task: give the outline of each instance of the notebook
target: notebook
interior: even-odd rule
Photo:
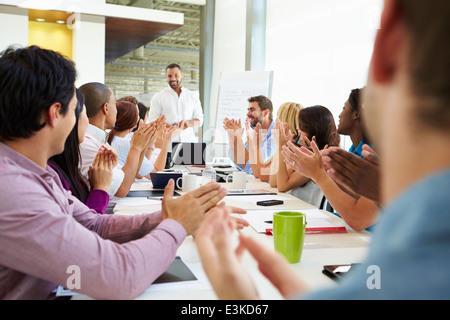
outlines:
[[[198,280],[195,276],[187,266],[183,262],[180,257],[176,257],[174,261],[171,266],[167,269],[165,273],[163,274],[153,282],[155,284],[162,283],[177,282]]]

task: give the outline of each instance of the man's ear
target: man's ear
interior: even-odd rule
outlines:
[[[103,104],[102,108],[102,112],[106,115],[108,115],[109,110],[108,105],[106,102],[105,104]]]
[[[60,112],[61,110],[61,103],[57,102],[50,106],[46,114],[47,116],[46,122],[52,127],[53,127],[57,124],[56,123],[62,116]]]
[[[264,109],[264,117],[267,117],[268,118],[270,114],[270,110],[266,109],[265,111]]]
[[[406,29],[402,19],[401,9],[397,0],[385,0],[385,7],[381,19],[381,27],[377,34],[374,49],[371,65],[373,75],[376,82],[381,83],[389,82],[393,77],[399,65],[403,51],[406,37],[405,36]]]

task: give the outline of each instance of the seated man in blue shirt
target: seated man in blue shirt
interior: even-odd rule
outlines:
[[[450,260],[450,123],[450,78],[447,73],[450,68],[450,44],[446,40],[450,31],[450,2],[446,0],[425,1],[419,0],[386,0],[370,66],[368,84],[365,90],[364,116],[367,121],[370,136],[377,148],[380,161],[381,187],[381,204],[384,208],[374,232],[367,258],[337,286],[331,289],[310,293],[305,283],[282,257],[256,240],[241,233],[239,251],[248,250],[258,262],[260,271],[277,287],[285,298],[297,297],[311,299],[450,299],[450,278],[447,273]],[[225,221],[227,210],[209,216],[196,233],[196,240],[205,270],[219,298],[234,299],[256,299],[260,297],[252,280],[240,265],[239,259],[228,236],[231,232]],[[291,162],[303,151],[289,143],[285,150]]]
[[[273,106],[271,100],[264,96],[256,96],[248,99],[249,105],[245,127],[247,136],[247,141],[244,145],[243,137],[243,129],[240,120],[228,119],[224,119],[224,127],[227,132],[230,144],[230,149],[231,157],[236,164],[249,174],[252,174],[263,181],[269,181],[271,159],[276,150],[276,145],[273,136],[273,130],[275,123],[273,120]]]

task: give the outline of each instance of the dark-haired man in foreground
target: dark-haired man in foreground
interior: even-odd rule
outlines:
[[[173,261],[177,250],[187,235],[194,234],[206,213],[214,209],[219,201],[226,195],[226,191],[213,182],[177,199],[173,199],[174,181],[170,182],[165,191],[161,212],[132,216],[110,215],[98,215],[65,190],[56,172],[46,165],[50,157],[63,151],[66,139],[75,124],[75,109],[77,104],[75,89],[76,70],[72,62],[52,51],[34,47],[19,49],[10,48],[0,54],[0,284],[0,299],[48,299],[57,287],[71,285],[70,289],[98,299],[126,299],[135,298],[169,267]]]

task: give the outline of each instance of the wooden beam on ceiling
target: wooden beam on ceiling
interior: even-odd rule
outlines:
[[[177,24],[162,23],[150,21],[135,20],[113,17],[106,17],[106,25],[105,62],[109,63],[142,46],[182,26],[183,25]]]

